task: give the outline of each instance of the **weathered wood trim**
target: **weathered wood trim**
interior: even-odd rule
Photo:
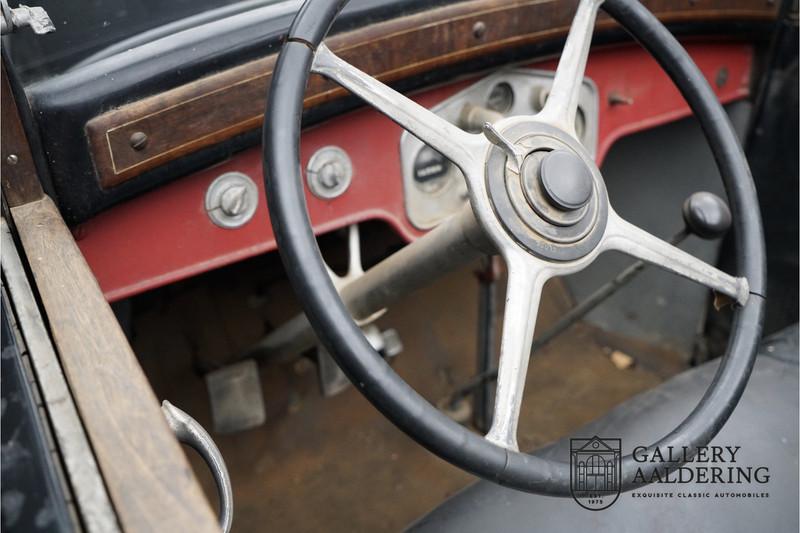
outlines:
[[[86,130],[102,188],[110,188],[167,162],[259,127],[263,119],[264,100],[277,55],[270,55],[110,111],[89,121]],[[566,34],[574,11],[574,0],[470,0],[376,24],[330,37],[326,43],[341,57],[384,82],[391,82],[451,65],[485,54],[560,37]],[[648,0],[644,3],[665,23],[696,21],[771,20],[776,17],[776,5],[762,0],[697,0],[682,2],[671,0]],[[346,91],[314,75],[307,91],[305,106],[310,107],[343,96]],[[146,146],[138,151],[131,147],[130,138],[134,132],[143,132],[149,137]],[[599,32],[616,24],[602,13],[597,23]],[[485,32],[477,37],[472,28],[479,21],[485,25]]]
[[[37,175],[30,147],[10,85],[4,61],[2,67],[0,94],[0,136],[2,140],[0,147],[0,178],[2,184],[3,193],[9,206],[15,206],[39,199],[43,196],[43,191]]]
[[[11,213],[41,300],[62,367],[88,436],[122,529],[131,532],[171,531],[218,532],[219,526],[180,446],[167,425],[155,396],[117,320],[56,207],[48,196],[13,208]]]

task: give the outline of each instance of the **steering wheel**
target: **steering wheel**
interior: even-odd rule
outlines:
[[[447,461],[482,478],[523,491],[560,496],[570,495],[570,465],[518,452],[516,432],[541,289],[548,279],[582,270],[604,251],[616,250],[657,265],[706,286],[734,301],[735,314],[727,351],[715,377],[699,404],[680,425],[650,447],[686,446],[691,452],[708,444],[726,422],[742,394],[752,368],[761,331],[765,291],[765,251],[757,197],[746,159],[725,113],[700,71],[669,31],[637,0],[580,0],[545,106],[536,116],[514,116],[484,126],[482,134],[467,133],[338,58],[321,42],[347,0],[307,0],[296,16],[274,70],[263,128],[264,174],[272,226],[289,279],[317,335],[354,385],[390,420],[420,444]],[[402,380],[368,343],[328,276],[308,217],[299,161],[299,140],[304,92],[311,71],[341,84],[460,167],[469,188],[469,208],[459,219],[479,228],[507,264],[508,277],[493,423],[485,438],[449,419]],[[578,139],[574,127],[578,100],[597,12],[600,5],[651,53],[676,84],[698,118],[716,159],[731,205],[738,277],[731,276],[634,226],[613,212],[601,173]],[[447,221],[400,251],[407,256],[431,261],[463,244],[472,230],[455,231]],[[634,472],[642,466],[626,455],[622,465],[622,490],[634,489]],[[650,463],[642,469],[646,480],[655,472],[677,464]]]

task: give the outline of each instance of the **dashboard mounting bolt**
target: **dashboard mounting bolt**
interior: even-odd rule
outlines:
[[[129,141],[131,148],[137,151],[141,151],[147,146],[148,142],[148,137],[146,133],[139,131],[135,131],[130,137]]]
[[[307,179],[308,187],[315,196],[325,199],[333,199],[344,193],[351,183],[353,172],[352,164],[346,152],[337,146],[326,146],[316,151],[309,160],[307,167]]]
[[[7,156],[6,160],[9,165],[13,166],[17,164],[19,160],[18,156],[15,154],[11,154]]]
[[[480,40],[484,37],[487,29],[486,24],[482,21],[477,21],[473,26],[472,31],[475,38]]]
[[[256,185],[251,178],[244,174],[237,172],[228,172],[216,178],[208,187],[205,198],[205,206],[207,214],[213,223],[221,228],[232,229],[241,227],[252,219],[257,207],[259,193]]]

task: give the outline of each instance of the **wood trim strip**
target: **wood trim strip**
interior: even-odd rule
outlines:
[[[179,444],[168,427],[157,400],[119,324],[54,203],[46,197],[12,208],[11,213],[39,293],[60,361],[90,441],[122,529],[131,532],[172,531],[190,531],[194,533],[218,533],[219,526]]]
[[[270,55],[113,110],[89,120],[86,130],[102,188],[110,188],[167,162],[259,127],[262,122],[265,96],[276,58]],[[390,82],[468,60],[484,54],[561,37],[567,32],[575,6],[574,0],[470,0],[376,24],[330,37],[326,42],[342,58],[384,82]],[[739,20],[773,20],[778,12],[775,4],[760,0],[697,0],[685,3],[672,0],[649,0],[644,3],[664,22]],[[304,105],[310,107],[344,96],[344,90],[317,76],[312,76]],[[146,146],[138,151],[131,148],[130,139],[134,132],[143,132],[149,137]],[[598,32],[612,27],[616,24],[604,13],[598,18]],[[485,24],[486,32],[478,38],[471,29],[479,21]]]
[[[0,107],[0,125],[2,141],[0,145],[0,180],[2,184],[3,193],[9,206],[15,206],[39,199],[44,195],[43,190],[39,181],[30,147],[11,88],[4,61],[1,68]]]

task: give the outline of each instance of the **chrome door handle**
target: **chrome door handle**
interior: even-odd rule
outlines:
[[[211,471],[217,487],[220,511],[219,522],[221,528],[224,533],[229,533],[233,517],[233,505],[232,488],[227,468],[220,452],[210,436],[200,424],[189,415],[166,400],[162,401],[162,410],[169,426],[179,442],[189,445],[199,453],[206,463]]]

